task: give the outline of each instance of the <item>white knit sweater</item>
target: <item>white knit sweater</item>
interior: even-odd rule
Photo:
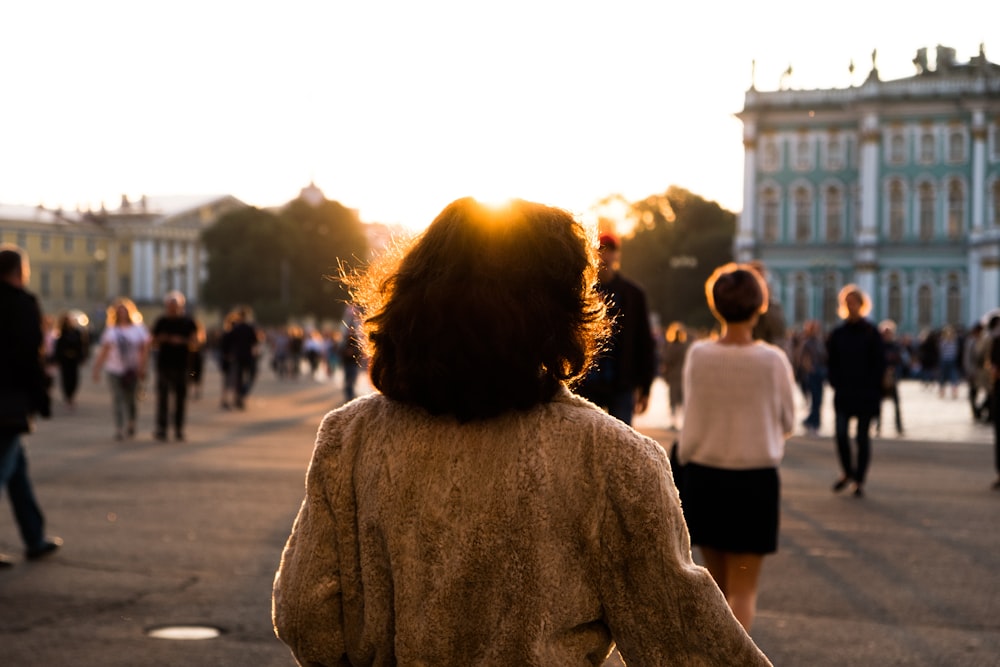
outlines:
[[[691,462],[724,469],[752,469],[778,466],[783,456],[785,439],[793,431],[795,411],[792,370],[786,355],[778,347],[762,342],[745,345],[722,344],[714,341],[704,341],[694,344],[689,350],[684,372],[685,419],[679,442],[678,457],[683,464]]]

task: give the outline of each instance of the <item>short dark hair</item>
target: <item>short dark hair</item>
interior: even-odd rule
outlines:
[[[596,289],[596,254],[582,225],[564,210],[517,199],[500,206],[488,206],[468,197],[451,202],[410,246],[376,260],[366,271],[343,276],[363,317],[372,384],[389,398],[422,407],[433,414],[450,414],[462,421],[483,419],[552,400],[561,382],[571,383],[584,375],[610,332],[604,303]]]
[[[708,305],[717,319],[727,323],[738,323],[748,321],[755,315],[766,313],[769,298],[767,285],[758,271],[749,264],[730,263],[717,268],[707,281],[705,286]]]
[[[7,278],[21,276],[23,269],[23,258],[21,249],[9,243],[0,244],[0,278]]]

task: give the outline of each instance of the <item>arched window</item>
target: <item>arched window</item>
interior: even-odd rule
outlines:
[[[843,234],[843,196],[840,188],[835,186],[827,187],[825,205],[825,216],[826,238],[827,242],[837,242],[842,240]]]
[[[964,228],[965,206],[965,197],[964,188],[962,182],[956,179],[951,181],[948,188],[948,214],[947,227],[949,239],[956,240],[961,239]]]
[[[772,243],[777,241],[779,237],[779,217],[778,194],[775,189],[769,187],[764,190],[762,196],[762,213],[763,241]]]
[[[889,276],[889,282],[887,300],[887,317],[898,323],[902,322],[902,291],[899,276],[894,273]]]
[[[920,185],[919,192],[919,238],[924,241],[931,240],[934,236],[934,214],[935,194],[933,185],[926,182]]]
[[[948,275],[947,283],[946,320],[948,324],[957,325],[962,322],[961,311],[961,295],[958,276],[953,273]]]
[[[827,145],[827,168],[832,171],[842,169],[844,164],[844,149],[843,144],[839,136],[836,132],[831,132]]]
[[[899,181],[895,180],[890,183],[889,191],[888,236],[889,240],[896,241],[902,240],[904,235],[904,205],[905,205],[903,184]]]
[[[920,161],[923,163],[930,163],[934,161],[935,153],[935,147],[934,136],[931,130],[927,129],[921,134],[920,145]]]
[[[917,294],[917,325],[920,327],[930,327],[932,324],[933,300],[932,288],[927,284],[919,286]]]
[[[793,321],[801,322],[809,317],[808,308],[806,280],[801,274],[796,276],[794,284],[793,315]]]
[[[799,187],[795,189],[794,200],[795,241],[805,241],[810,239],[812,235],[811,213],[812,203],[810,192],[806,187]]]

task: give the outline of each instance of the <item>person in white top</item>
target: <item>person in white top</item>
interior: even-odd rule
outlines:
[[[138,386],[145,377],[150,343],[150,335],[137,308],[130,299],[122,297],[115,300],[108,308],[106,326],[100,338],[100,350],[93,366],[93,380],[99,382],[101,369],[105,370],[112,393],[116,440],[134,436],[137,416],[137,396]]]
[[[677,448],[682,505],[693,544],[699,546],[706,565],[728,600],[735,616],[749,632],[755,614],[758,581],[764,555],[777,551],[780,487],[778,469],[784,453],[784,443],[795,427],[794,378],[788,358],[779,347],[753,339],[753,328],[768,305],[768,291],[763,278],[749,265],[730,264],[718,268],[705,284],[708,304],[721,326],[721,336],[716,340],[695,342],[689,350],[684,369],[685,419]]]

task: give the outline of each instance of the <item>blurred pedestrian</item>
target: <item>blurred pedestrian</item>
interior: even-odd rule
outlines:
[[[683,387],[683,372],[686,355],[690,344],[686,329],[681,322],[674,322],[669,325],[664,334],[664,344],[661,363],[661,376],[668,386],[668,399],[671,430],[677,430],[682,423],[684,398]]]
[[[645,292],[640,286],[623,276],[621,272],[621,241],[617,235],[606,231],[599,236],[598,288],[608,305],[608,316],[614,323],[613,336],[593,368],[575,389],[576,393],[592,402],[627,424],[632,424],[633,415],[645,412],[652,383],[657,371],[655,344],[652,333]]]
[[[997,479],[991,487],[995,490],[1000,490],[1000,316],[993,315],[989,320],[988,327],[990,338],[989,359],[991,378],[993,384],[991,410],[994,429],[994,451],[995,467],[997,474]]]
[[[821,416],[825,384],[827,375],[827,355],[819,320],[812,319],[804,322],[802,334],[793,354],[795,375],[800,379],[801,387],[809,403],[809,413],[803,421],[807,434],[816,435],[821,425]]]
[[[519,200],[495,208],[465,198],[450,204],[402,256],[385,255],[351,283],[365,318],[372,380],[378,391],[327,414],[320,427],[307,475],[305,495],[274,582],[273,617],[276,631],[300,664],[321,665],[600,665],[616,644],[630,665],[765,665],[769,663],[734,617],[708,572],[692,563],[687,532],[665,453],[659,445],[566,390],[566,384],[584,373],[609,325],[594,285],[594,264],[584,228],[564,211]]]
[[[176,441],[184,441],[187,391],[188,387],[191,349],[197,345],[198,325],[185,311],[186,299],[180,291],[169,291],[164,298],[164,313],[154,321],[152,333],[152,344],[155,351],[156,369],[156,391],[157,395],[154,438],[166,442],[168,434],[168,423],[172,426]]]
[[[29,561],[50,555],[63,544],[59,537],[45,537],[45,520],[34,493],[21,436],[31,431],[34,417],[50,417],[49,383],[43,365],[42,352],[43,346],[42,315],[38,300],[25,289],[30,277],[29,260],[23,250],[11,244],[0,244],[0,490],[6,489],[25,549],[25,554]],[[12,567],[13,560],[0,553],[0,568]]]
[[[968,398],[973,420],[977,422],[989,413],[988,401],[990,392],[988,372],[985,352],[989,349],[984,347],[983,339],[989,335],[982,322],[977,321],[971,327],[964,341],[962,351],[962,369],[968,388]]]
[[[765,341],[782,349],[786,354],[790,354],[790,345],[788,333],[788,329],[783,307],[774,294],[769,293],[767,309],[760,316],[754,330],[754,339]],[[768,271],[764,262],[758,259],[750,262],[750,266],[768,283]]]
[[[882,403],[887,399],[893,401],[896,432],[898,436],[904,435],[901,413],[898,385],[904,363],[901,344],[896,340],[896,325],[894,321],[886,319],[879,323],[878,328],[882,338],[884,349],[885,362],[882,381],[882,398],[876,418],[875,433],[881,435],[882,417]]]
[[[89,347],[89,335],[72,314],[66,313],[60,318],[59,335],[55,343],[54,352],[55,360],[59,370],[60,386],[65,404],[71,408],[75,405],[75,396],[79,386],[79,368],[87,359]]]
[[[779,469],[786,440],[795,427],[794,377],[788,357],[780,347],[753,338],[754,327],[768,305],[766,282],[750,265],[727,264],[716,269],[705,285],[709,306],[722,328],[719,339],[695,342],[688,353],[684,375],[686,415],[678,446],[678,458],[682,467],[680,493],[692,544],[699,546],[703,559],[739,620],[749,633],[755,615],[758,584],[764,556],[777,551],[780,505]]]
[[[100,373],[104,369],[111,392],[116,440],[134,437],[136,429],[138,396],[141,384],[145,379],[151,338],[134,303],[126,297],[119,297],[108,307],[106,324],[99,341],[100,348],[92,369],[94,382],[100,381]]]
[[[960,364],[961,358],[960,341],[954,328],[949,324],[942,328],[938,342],[938,364],[939,396],[943,398],[946,394],[946,389],[950,387],[951,398],[957,399],[960,373]]]
[[[243,411],[246,407],[246,399],[252,388],[256,375],[261,336],[259,331],[252,321],[252,310],[246,306],[239,306],[230,313],[230,327],[223,336],[221,344],[224,357],[228,360],[228,385],[234,400],[233,406]],[[223,408],[228,410],[229,406],[224,397]]]
[[[881,401],[885,356],[882,338],[875,326],[865,318],[871,309],[870,298],[857,285],[849,284],[842,288],[838,296],[838,314],[845,320],[831,332],[827,344],[829,382],[834,391],[835,427],[837,452],[842,474],[832,487],[835,493],[850,486],[855,497],[862,497],[871,455],[870,431],[871,421],[878,414]],[[849,432],[851,419],[856,420],[856,456],[852,450]]]

